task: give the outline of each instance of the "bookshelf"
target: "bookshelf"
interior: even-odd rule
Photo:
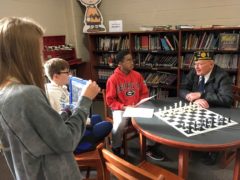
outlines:
[[[150,90],[150,94],[159,94],[158,98],[169,96],[177,96],[179,91],[180,84],[185,76],[193,66],[192,65],[193,53],[197,50],[209,50],[213,51],[216,64],[217,64],[226,70],[233,79],[233,84],[239,84],[240,63],[238,63],[240,54],[239,45],[239,39],[240,27],[220,27],[215,28],[198,28],[174,30],[148,31],[125,32],[103,33],[96,33],[88,34],[89,60],[91,68],[91,79],[95,80],[104,89],[108,78],[116,67],[115,56],[119,50],[129,50],[134,58],[135,64],[135,70],[142,74]]]
[[[81,59],[76,57],[76,55],[75,48],[65,42],[65,35],[57,35],[55,36],[44,36],[43,39],[44,50],[43,51],[43,57],[45,61],[52,58],[61,58],[67,61],[68,61],[72,75],[84,78],[88,78],[90,72],[85,69],[89,69],[89,68],[87,63],[82,61]]]
[[[180,32],[180,38],[181,48],[179,49],[180,53],[179,59],[181,64],[180,67],[180,74],[179,78],[181,82],[190,69],[193,68],[193,52],[197,50],[208,50],[214,52],[214,57],[215,63],[221,67],[228,72],[232,80],[234,85],[239,85],[239,73],[240,67],[239,58],[240,54],[239,45],[239,39],[240,27],[223,27],[219,28],[198,28],[182,30]]]

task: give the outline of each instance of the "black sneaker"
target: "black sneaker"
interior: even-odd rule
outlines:
[[[217,152],[209,152],[205,158],[204,157],[203,163],[206,165],[215,165],[217,162],[219,155],[219,153]]]
[[[164,161],[166,158],[164,154],[160,151],[156,152],[149,150],[146,152],[146,156],[154,160],[160,161]]]

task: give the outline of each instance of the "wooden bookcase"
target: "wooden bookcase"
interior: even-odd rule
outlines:
[[[188,72],[190,68],[193,68],[192,58],[193,56],[193,52],[197,50],[208,50],[214,52],[214,56],[215,64],[217,64],[221,67],[226,70],[232,79],[234,85],[240,85],[239,80],[240,67],[239,58],[240,54],[239,45],[239,39],[240,27],[225,27],[223,28],[202,28],[196,29],[180,30],[180,37],[181,47],[179,50],[180,72],[179,81],[181,82],[185,76]],[[235,35],[234,37],[238,40],[234,42],[235,48],[230,47],[231,45],[231,41],[232,37],[228,38],[228,34]],[[222,38],[223,34],[225,37],[227,34],[227,40]]]
[[[214,52],[217,63],[225,69],[233,79],[233,84],[239,84],[240,63],[238,63],[240,54],[239,45],[239,39],[240,27],[227,27],[222,28],[206,28],[174,30],[150,31],[129,32],[111,33],[96,33],[88,34],[88,40],[91,75],[91,79],[97,81],[102,88],[105,88],[106,81],[116,67],[114,60],[117,53],[120,50],[128,49],[131,53],[135,61],[135,69],[143,75],[152,94],[159,94],[158,98],[163,98],[160,96],[177,96],[179,92],[179,88],[182,80],[192,67],[192,60],[194,51],[199,50],[210,50]],[[223,42],[222,36],[226,39],[231,39],[234,33],[235,44],[227,45],[232,42]],[[232,36],[227,36],[228,33]]]
[[[61,58],[67,61],[69,61],[68,62],[70,66],[70,70],[74,76],[77,76],[83,78],[89,78],[89,72],[90,66],[89,68],[88,63],[84,62],[79,58],[76,58],[76,55],[75,48],[70,46],[71,45],[67,45],[65,41],[65,35],[59,35],[55,36],[44,36],[43,39],[44,50],[43,51],[43,57],[45,61],[52,58]]]

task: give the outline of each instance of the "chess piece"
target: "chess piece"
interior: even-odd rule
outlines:
[[[177,103],[174,103],[175,110],[177,107]]]
[[[231,123],[231,119],[232,118],[228,117],[228,123]]]
[[[214,125],[214,118],[210,119],[212,120],[211,123],[211,128],[212,128],[216,127]]]
[[[165,112],[167,108],[165,107],[167,106],[164,106],[164,110]]]
[[[179,101],[179,107],[182,107],[182,101]]]

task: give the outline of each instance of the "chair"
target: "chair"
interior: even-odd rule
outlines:
[[[238,108],[240,104],[239,105],[240,101],[240,87],[232,85],[233,97],[234,100],[233,105],[234,108]]]
[[[132,139],[136,137],[138,137],[138,133],[137,131],[130,122],[130,123],[125,129],[123,135],[123,139],[122,146],[124,153],[124,157],[125,159],[128,155],[128,146],[127,142]],[[109,121],[113,123],[113,121],[111,109],[107,106],[106,99],[106,91],[104,88],[102,91],[104,106],[104,115],[106,120]],[[111,147],[111,136],[110,134],[107,144],[108,147]]]
[[[227,167],[232,160],[235,159],[236,154],[236,150],[235,149],[232,149],[224,151],[222,156],[221,158],[220,167],[223,168]],[[240,102],[240,87],[232,85],[233,99],[233,103],[232,107],[235,108],[239,108]]]
[[[96,149],[88,152],[83,153],[76,155],[75,154],[75,159],[80,169],[80,170],[85,169],[87,170],[86,176],[84,180],[93,180],[93,178],[89,178],[90,174],[90,171],[93,169],[95,169],[97,173],[96,180],[103,180],[103,169],[100,157],[98,151],[97,147]],[[104,145],[105,144],[101,142],[98,146],[101,144],[102,148]]]
[[[106,149],[103,148],[103,146],[98,146],[98,148],[99,154],[101,158],[101,161],[104,173],[103,172],[105,180],[109,180],[110,178],[110,173],[119,179],[121,179],[126,180],[131,179],[138,180],[136,179],[147,180],[177,180],[181,180],[182,178],[169,171],[146,161],[141,162],[138,166],[136,166],[115,155],[111,152]]]

